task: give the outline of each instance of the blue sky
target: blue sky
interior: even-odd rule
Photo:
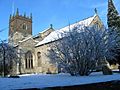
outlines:
[[[6,29],[2,32],[0,32],[0,39],[7,39],[8,35],[9,25],[9,15],[16,11],[17,8],[19,8],[19,10],[20,14],[24,14],[24,12],[29,16],[31,12],[33,15],[33,35],[34,35],[48,28],[49,28],[50,24],[53,24],[54,29],[59,29],[69,24],[69,23],[73,23],[75,22],[91,16],[94,15],[94,8],[97,8],[98,12],[99,15],[103,23],[106,25],[106,21],[107,7],[107,1],[109,0],[0,0],[0,30],[2,29]],[[120,0],[114,0],[114,2],[118,11],[120,12],[120,4],[119,6]],[[13,8],[14,5],[14,9]],[[13,3],[14,1],[14,4]]]

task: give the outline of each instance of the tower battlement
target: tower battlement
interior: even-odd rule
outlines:
[[[18,8],[16,12],[14,15],[10,15],[9,22],[9,37],[13,37],[12,38],[14,37],[15,40],[13,41],[18,41],[23,39],[21,38],[17,38],[21,36],[14,36],[15,33],[20,33],[17,35],[22,35],[24,37],[28,37],[26,36],[32,35],[32,14],[29,15],[31,16],[27,16],[24,12],[24,15],[22,15],[20,14]],[[16,38],[18,39],[15,39]]]
[[[26,16],[26,13],[24,13],[24,15],[19,14],[19,11],[17,7],[17,10],[15,14],[9,16],[11,17],[9,18],[10,20],[9,19],[10,22],[15,20],[16,19],[24,19],[29,21],[32,22],[32,14],[31,12],[30,16]]]

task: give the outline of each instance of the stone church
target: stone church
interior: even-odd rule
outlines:
[[[30,16],[22,15],[19,13],[18,8],[15,15],[10,15],[9,24],[9,43],[13,45],[17,48],[19,60],[19,63],[17,64],[16,71],[17,74],[26,73],[46,73],[50,72],[53,73],[57,73],[58,71],[58,69],[57,64],[53,63],[51,63],[49,58],[48,58],[46,54],[50,52],[47,51],[50,49],[49,45],[53,43],[53,41],[59,38],[56,38],[57,34],[58,31],[64,31],[69,30],[69,26],[72,28],[76,26],[74,25],[82,24],[86,26],[90,26],[96,24],[98,24],[100,28],[101,26],[102,28],[103,24],[100,19],[97,13],[97,12],[92,16],[82,20],[65,27],[55,31],[51,24],[50,27],[48,29],[44,30],[36,35],[33,36],[32,33],[32,13]]]

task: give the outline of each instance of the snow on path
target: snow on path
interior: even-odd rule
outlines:
[[[47,87],[62,86],[78,85],[85,84],[94,83],[98,82],[102,82],[114,80],[120,80],[120,74],[108,75],[102,75],[102,73],[95,73],[93,74],[89,75],[91,76],[71,76],[68,74],[59,74],[51,75],[47,74],[49,75],[42,74],[32,75],[34,74],[30,75],[21,75],[20,78],[0,78],[0,90],[5,90],[18,89],[33,88],[43,88]]]

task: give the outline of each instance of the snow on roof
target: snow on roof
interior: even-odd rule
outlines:
[[[42,34],[49,30],[51,28],[48,28],[44,30],[33,36],[33,38],[35,38],[39,36],[41,35],[39,34]]]
[[[24,39],[18,42],[20,42],[21,43],[33,38],[33,37],[34,36],[30,35]],[[35,40],[34,40],[37,44],[39,41]]]
[[[51,28],[48,28],[46,29],[41,32],[40,31],[40,35],[42,33],[44,33],[50,29]]]
[[[65,32],[69,32],[69,30],[74,28],[74,27],[78,25],[89,26],[93,20],[96,16],[96,14],[93,16],[78,22],[65,27],[58,30],[52,32],[46,37],[36,45],[34,46],[39,46],[45,44],[59,39],[62,38],[61,34]]]
[[[18,42],[24,42],[32,38],[32,36],[29,36],[24,39]]]

